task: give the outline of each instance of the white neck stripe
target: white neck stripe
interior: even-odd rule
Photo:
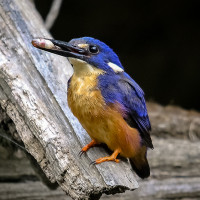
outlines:
[[[109,66],[114,70],[114,72],[118,73],[119,72],[123,72],[124,70],[122,68],[115,64],[111,62],[109,62],[108,65]]]

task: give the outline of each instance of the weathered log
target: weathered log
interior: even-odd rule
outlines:
[[[73,117],[67,106],[66,96],[67,86],[67,81],[72,73],[71,67],[66,59],[37,50],[31,46],[30,41],[35,37],[50,37],[44,28],[42,21],[35,10],[34,6],[28,1],[24,0],[18,0],[8,1],[0,0],[0,22],[1,26],[0,33],[0,104],[5,111],[14,122],[16,129],[26,148],[36,159],[45,173],[52,182],[58,182],[64,191],[72,197],[76,199],[87,199],[95,196],[99,197],[104,192],[109,193],[122,192],[127,189],[134,189],[138,186],[127,162],[123,160],[120,164],[110,163],[105,163],[93,167],[89,167],[90,162],[99,157],[107,154],[103,148],[95,148],[87,153],[87,155],[80,159],[78,153],[82,146],[89,142],[89,137],[81,127],[77,120]],[[150,165],[152,166],[152,180],[148,180],[142,184],[142,191],[149,191],[153,183],[158,188],[164,182],[170,187],[175,180],[180,186],[180,180],[184,181],[187,179],[177,179],[176,176],[182,176],[186,173],[189,177],[186,187],[189,185],[191,190],[200,187],[196,183],[196,179],[190,178],[190,173],[195,176],[197,175],[197,169],[194,165],[199,164],[199,159],[198,155],[191,157],[196,163],[190,168],[192,161],[187,158],[192,154],[187,154],[185,150],[187,146],[192,148],[192,143],[185,143],[183,139],[176,149],[177,143],[173,143],[173,140],[168,140],[170,136],[186,139],[196,140],[200,138],[200,114],[193,111],[185,111],[179,108],[172,106],[163,107],[156,104],[150,103],[148,106],[153,129],[151,134],[168,139],[160,143],[162,149],[157,148],[157,142],[154,142],[156,147],[154,151],[149,151],[150,157]],[[144,198],[149,199],[156,199],[159,195],[156,189],[154,195],[147,192]],[[178,164],[174,159],[168,161],[168,155],[180,155],[180,160]],[[131,194],[130,198],[138,196],[141,190],[137,190],[132,193],[128,192],[127,194]],[[166,190],[166,198],[170,198],[168,194],[170,189]],[[170,174],[175,176],[167,180],[167,178]],[[161,166],[157,163],[166,163]],[[165,169],[170,171],[165,173]],[[190,148],[186,151],[191,152]],[[185,170],[178,171],[180,168]],[[161,151],[163,155],[158,153]]]
[[[133,192],[125,192],[127,193],[113,196],[103,196],[102,199],[109,199],[109,200],[118,198],[129,199],[133,198],[137,200],[146,199],[151,200],[160,199],[172,199],[176,198],[181,199],[198,199],[200,192],[200,180],[199,173],[200,159],[199,155],[200,151],[200,142],[197,138],[196,141],[191,141],[186,137],[182,137],[178,134],[172,134],[180,127],[177,125],[168,133],[168,127],[171,127],[172,120],[166,123],[164,120],[161,122],[166,124],[164,129],[165,134],[160,133],[159,138],[156,130],[159,130],[159,123],[157,123],[157,115],[162,117],[163,113],[165,113],[165,118],[170,119],[174,118],[181,124],[186,121],[198,121],[199,113],[192,111],[188,111],[172,106],[163,107],[153,104],[149,104],[151,120],[156,126],[153,127],[156,136],[153,137],[154,144],[155,148],[154,151],[149,151],[148,154],[149,161],[151,168],[151,177],[144,181],[139,180],[140,188]],[[25,197],[30,199],[39,198],[42,192],[42,199],[56,198],[60,200],[64,198],[64,194],[61,190],[53,191],[48,190],[37,181],[35,183],[36,178],[26,159],[14,159],[13,156],[10,160],[5,158],[6,152],[2,152],[0,148],[0,199],[8,199],[7,193],[11,191],[10,198],[15,199]],[[14,126],[3,111],[0,108],[0,125],[6,125],[12,128],[6,128],[8,134],[10,135],[16,132]],[[20,182],[27,179],[34,181],[27,184]],[[188,136],[188,133],[185,128],[181,135]],[[186,120],[184,116],[189,116]],[[198,134],[198,129],[194,129]],[[183,120],[181,120],[181,116],[183,116]],[[7,150],[10,146],[6,146]],[[12,183],[17,181],[17,184]],[[35,190],[34,194],[31,193]],[[177,112],[173,112],[174,109]]]
[[[156,136],[161,137],[167,138],[172,136],[178,138],[185,139],[189,139],[193,141],[199,140],[200,138],[200,115],[197,111],[191,110],[188,111],[176,106],[169,105],[164,107],[160,105],[153,103],[149,103],[148,106],[149,113],[152,126],[152,134]]]
[[[199,156],[200,148],[199,141],[194,142],[187,140],[172,138],[163,139],[154,138],[155,151],[148,151],[152,175],[146,181],[139,180],[140,188],[134,191],[128,191],[124,194],[108,195],[110,196],[103,195],[101,199],[109,199],[109,200],[120,199],[133,200],[133,196],[135,200],[155,200],[178,199],[182,200],[189,199],[200,199],[200,180],[199,171],[200,161]],[[34,199],[41,198],[45,200],[50,199],[58,199],[56,200],[68,199],[60,189],[55,191],[50,191],[37,180],[31,167],[31,166],[25,158],[21,156],[20,157],[12,156],[10,159],[5,157],[5,149],[4,151],[0,149],[0,172],[0,200],[13,199],[24,199],[22,198]],[[28,183],[23,183],[23,181],[28,181]]]
[[[9,1],[0,0],[0,25],[1,23],[0,35],[1,39],[0,44],[0,105],[14,122],[16,129],[26,148],[30,153],[38,162],[48,178],[53,182],[58,182],[62,189],[74,199],[78,199],[99,198],[102,193],[110,193],[123,192],[128,189],[132,190],[138,187],[138,185],[127,161],[123,161],[119,164],[113,163],[106,163],[96,166],[89,166],[90,162],[108,154],[103,148],[95,148],[80,159],[78,155],[79,150],[90,141],[89,137],[71,113],[67,105],[67,99],[66,95],[67,87],[67,82],[72,73],[72,69],[67,60],[67,59],[48,54],[32,47],[31,40],[36,37],[51,37],[45,29],[41,20],[33,5],[28,0],[15,0]]]
[[[183,199],[200,199],[200,175],[199,171],[200,161],[200,141],[198,140],[194,142],[188,140],[178,139],[176,137],[158,139],[157,136],[153,138],[155,147],[154,151],[148,151],[149,162],[151,167],[151,177],[146,180],[139,180],[140,188],[132,192],[129,191],[124,194],[116,195],[115,198],[119,197],[123,197],[128,200],[134,199],[139,200],[150,200]]]

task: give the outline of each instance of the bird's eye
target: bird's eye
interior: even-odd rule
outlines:
[[[94,45],[90,45],[89,47],[89,51],[93,54],[97,54],[99,51],[98,47]]]

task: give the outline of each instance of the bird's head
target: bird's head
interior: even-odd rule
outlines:
[[[116,53],[108,46],[104,43],[96,39],[89,37],[84,37],[82,38],[73,39],[69,42],[65,42],[51,39],[45,39],[41,38],[35,39],[32,42],[33,45],[38,48],[63,56],[67,57],[73,66],[75,70],[84,70],[90,70],[99,69],[107,73],[118,73],[123,72],[123,68]]]

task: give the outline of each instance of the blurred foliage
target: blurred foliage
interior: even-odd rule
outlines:
[[[145,91],[147,99],[153,100],[163,104],[176,104],[188,109],[196,109],[200,110],[198,86],[200,86],[199,76],[200,70],[200,61],[199,50],[200,42],[199,38],[200,34],[200,28],[199,24],[200,18],[200,1],[196,0],[186,1],[173,1],[169,2],[161,1],[109,1],[105,0],[99,1],[70,1],[64,0],[61,9],[60,13],[54,25],[51,30],[52,35],[57,39],[67,41],[75,37],[90,36],[100,39],[112,47],[119,56],[123,65],[128,73],[138,82]],[[45,18],[51,5],[51,0],[35,0],[36,6],[40,13]]]

